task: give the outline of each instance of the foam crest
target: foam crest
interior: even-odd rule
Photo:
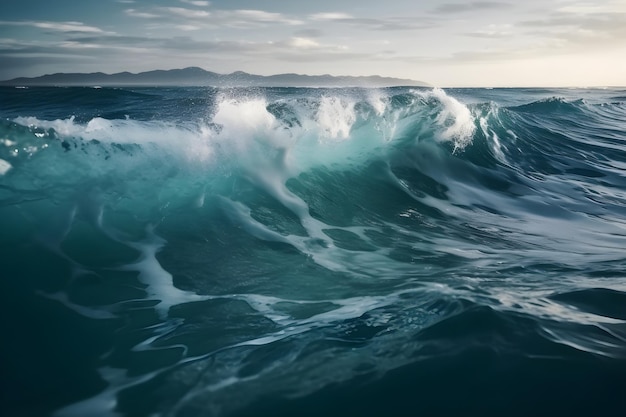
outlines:
[[[167,159],[169,164],[176,163],[176,168],[185,168],[189,165],[211,170],[216,167],[241,170],[251,177],[259,177],[263,184],[276,184],[318,165],[348,166],[365,162],[398,139],[421,131],[433,131],[436,139],[453,142],[455,150],[462,149],[470,143],[476,128],[473,116],[468,108],[438,88],[428,92],[418,91],[391,97],[378,89],[359,94],[343,92],[332,95],[326,94],[304,98],[283,98],[273,101],[263,97],[229,97],[225,95],[216,98],[214,112],[205,120],[179,122],[158,120],[108,119],[96,117],[82,124],[73,117],[62,120],[41,120],[34,117],[18,117],[13,121],[29,128],[33,138],[29,140],[29,148],[41,150],[39,142],[49,143],[50,137],[69,142],[74,148],[95,141],[106,146],[128,145],[139,146],[139,152],[153,159]],[[8,171],[7,165],[3,164],[3,173]],[[64,150],[71,150],[67,144],[63,144]]]
[[[178,125],[172,122],[156,121],[141,121],[126,119],[117,119],[111,120],[98,117],[92,119],[85,124],[77,123],[74,117],[61,120],[41,120],[34,117],[17,117],[14,122],[35,130],[48,130],[44,135],[50,135],[49,129],[54,129],[54,135],[63,140],[69,139],[101,142],[107,144],[118,144],[139,145],[146,149],[151,146],[155,146],[165,151],[170,155],[176,155],[188,162],[205,163],[213,160],[214,152],[212,144],[207,141],[209,129],[201,129],[197,124],[188,124]]]
[[[35,117],[30,116],[28,117],[17,117],[14,121],[20,125],[27,126],[31,128],[52,129],[59,135],[64,136],[79,136],[84,131],[84,127],[80,127],[75,121],[75,117],[73,116],[67,119],[45,120],[41,120]]]
[[[0,159],[0,176],[5,175],[12,167],[12,165],[7,161],[3,159]]]
[[[325,136],[330,139],[346,139],[350,137],[351,129],[356,120],[356,115],[354,109],[354,103],[337,97],[331,97],[325,96],[320,99],[319,107],[316,114],[315,120],[319,125],[320,130],[325,133]]]
[[[435,121],[443,130],[439,133],[439,138],[444,141],[449,141],[453,142],[455,151],[463,149],[472,142],[472,139],[476,129],[474,118],[469,108],[454,98],[447,95],[443,89],[436,88],[426,93],[421,93],[426,99],[433,98],[440,103],[441,107],[440,111],[437,115]]]
[[[238,145],[246,145],[245,140],[258,134],[273,131],[276,127],[276,119],[272,114],[267,111],[267,103],[265,99],[259,98],[245,99],[223,98],[218,103],[217,110],[212,119],[212,122],[220,126],[219,134],[228,136],[229,139],[236,140]]]
[[[367,102],[372,106],[378,116],[383,116],[387,110],[388,104],[388,97],[384,95],[382,91],[375,89],[371,89],[373,90],[368,90],[367,98]]]

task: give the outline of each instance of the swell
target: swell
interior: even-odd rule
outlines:
[[[546,415],[565,413],[572,415],[600,414],[608,416],[619,415],[620,411],[615,402],[622,386],[620,375],[624,370],[623,362],[607,361],[545,336],[547,332],[542,321],[513,314],[502,314],[485,307],[469,305],[464,312],[445,319],[415,334],[406,344],[412,353],[411,361],[388,371],[379,377],[367,371],[335,385],[332,389],[322,389],[308,395],[294,397],[282,392],[285,397],[278,401],[275,396],[266,395],[237,411],[232,415],[289,415],[295,412],[307,415],[344,415],[348,413],[369,416],[391,413],[395,415],[411,415],[418,412],[430,415],[466,414],[495,416],[503,413],[515,415],[539,414]],[[568,328],[579,335],[583,329]],[[589,380],[598,380],[598,385],[589,384]],[[530,395],[533,399],[532,405],[527,401]]]

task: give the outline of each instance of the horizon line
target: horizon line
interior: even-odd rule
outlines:
[[[167,72],[172,71],[194,69],[199,69],[203,71],[225,76],[240,73],[253,76],[268,77],[284,75],[294,75],[306,77],[322,77],[326,76],[336,78],[346,77],[355,78],[366,78],[375,77],[411,81],[427,84],[429,84],[421,87],[432,88],[460,88],[467,89],[471,88],[502,89],[527,88],[537,89],[542,88],[555,89],[559,88],[564,89],[613,89],[626,88],[626,85],[486,85],[482,84],[472,85],[435,85],[429,82],[418,80],[413,78],[397,77],[379,74],[361,75],[334,75],[329,73],[319,74],[311,74],[291,72],[278,73],[266,75],[252,73],[240,70],[236,70],[231,72],[220,72],[209,70],[199,66],[190,66],[181,68],[159,69],[159,68],[135,72],[125,70],[114,72],[104,72],[100,71],[92,72],[57,72],[34,76],[19,76],[8,79],[0,80],[0,83],[8,83],[20,79],[26,79],[31,80],[48,76],[61,75],[84,75],[101,74],[108,76],[123,74],[139,75],[145,73],[159,71]],[[164,84],[110,84],[109,86],[152,86],[157,87]],[[83,87],[93,87],[93,85],[85,84],[72,84],[72,86]],[[397,87],[405,86],[409,87],[409,85],[397,85]],[[209,84],[201,87],[211,87]],[[171,86],[175,84],[168,84]]]

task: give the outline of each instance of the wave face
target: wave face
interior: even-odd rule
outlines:
[[[626,92],[622,90],[432,89],[360,89],[43,88],[1,89],[0,96],[0,247],[3,320],[2,410],[8,415],[101,416],[396,415],[622,415],[626,381]]]

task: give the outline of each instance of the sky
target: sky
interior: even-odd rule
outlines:
[[[219,73],[228,73],[239,70],[262,75],[285,73],[347,75],[378,75],[418,80],[442,87],[559,87],[626,86],[626,0],[583,1],[575,0],[476,1],[394,0],[211,0],[2,0],[0,19],[0,80],[59,72],[135,72],[196,66]]]

